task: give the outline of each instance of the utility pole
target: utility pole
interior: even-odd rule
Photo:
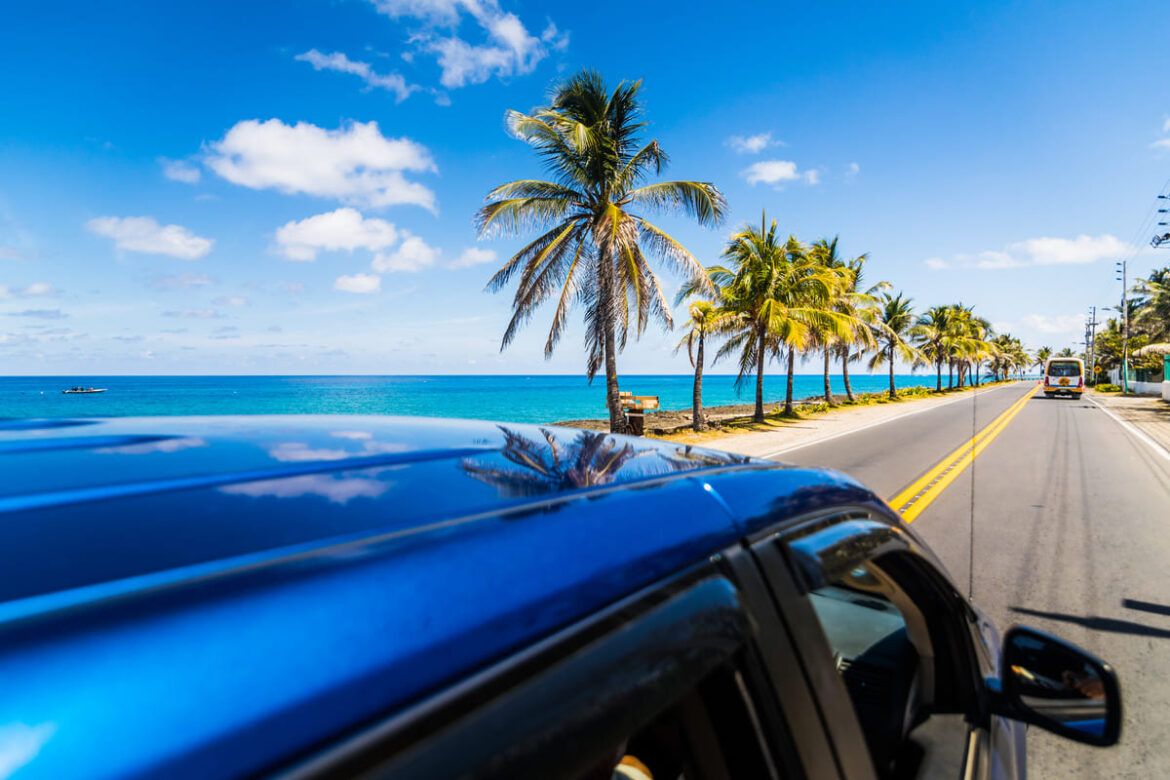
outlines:
[[[1096,306],[1089,306],[1089,318],[1085,325],[1085,339],[1089,352],[1089,380],[1090,384],[1096,385],[1096,328],[1097,324],[1096,315]]]
[[[1128,352],[1129,320],[1127,300],[1128,286],[1127,261],[1119,261],[1115,263],[1117,275],[1116,279],[1122,282],[1121,308],[1123,329],[1123,352],[1121,369],[1123,394],[1128,394]]]

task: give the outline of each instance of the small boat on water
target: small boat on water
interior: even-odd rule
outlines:
[[[60,391],[64,394],[88,394],[103,393],[107,391],[107,388],[101,388],[78,386],[77,386]]]

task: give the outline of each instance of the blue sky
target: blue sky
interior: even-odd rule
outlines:
[[[764,210],[803,240],[839,234],[846,254],[871,253],[870,279],[888,279],[921,307],[960,300],[1033,346],[1074,344],[1087,307],[1116,305],[1112,260],[1131,256],[1134,273],[1170,263],[1170,253],[1143,250],[1151,232],[1137,230],[1170,175],[1170,80],[1166,79],[1164,8],[1157,2],[849,3],[621,3],[588,5],[480,0],[355,0],[228,3],[38,3],[8,10],[0,41],[0,373],[577,373],[584,367],[580,327],[571,329],[552,361],[541,356],[548,318],[539,316],[506,353],[498,351],[511,297],[483,292],[483,284],[519,241],[476,241],[471,217],[490,186],[541,172],[534,155],[504,131],[504,111],[539,106],[555,80],[587,66],[611,80],[642,78],[650,129],[673,158],[667,175],[714,181],[729,198],[730,219],[714,231],[662,219],[705,264],[715,262],[728,231]],[[685,357],[671,355],[677,336],[653,330],[627,349],[618,366],[626,373],[685,372]]]

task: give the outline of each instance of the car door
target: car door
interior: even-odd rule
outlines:
[[[609,780],[613,778],[683,778],[687,780],[730,780],[749,777],[770,780],[806,777],[772,691],[761,670],[755,647],[757,621],[748,602],[718,556],[634,595],[431,696],[417,705],[339,741],[283,772],[287,777],[484,778],[564,778],[568,780]]]
[[[844,761],[852,766],[849,776],[908,777],[1012,777],[1023,771],[1022,727],[986,713],[984,676],[994,677],[995,637],[984,643],[977,632],[991,629],[966,603],[931,554],[896,521],[876,516],[869,507],[818,514],[754,540],[751,548],[779,608],[817,698],[830,738]]]

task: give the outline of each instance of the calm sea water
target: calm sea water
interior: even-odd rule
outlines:
[[[524,422],[538,422],[605,417],[604,381],[600,378],[590,386],[582,376],[505,375],[497,376],[326,376],[0,377],[0,417],[268,414],[387,414],[455,417]],[[622,377],[622,389],[641,395],[659,395],[664,409],[690,408],[693,377],[689,375],[640,375]],[[710,406],[753,401],[754,384],[736,393],[733,376],[711,375],[704,377],[704,403]],[[850,375],[855,392],[879,391],[888,387],[887,375]],[[798,375],[795,380],[795,396],[801,398],[822,393],[821,375]],[[783,399],[784,376],[767,377],[765,401],[774,402]],[[76,385],[109,388],[106,393],[91,395],[63,395],[60,390]],[[933,376],[896,376],[898,386],[933,385]],[[840,377],[832,377],[835,392],[844,393]]]

